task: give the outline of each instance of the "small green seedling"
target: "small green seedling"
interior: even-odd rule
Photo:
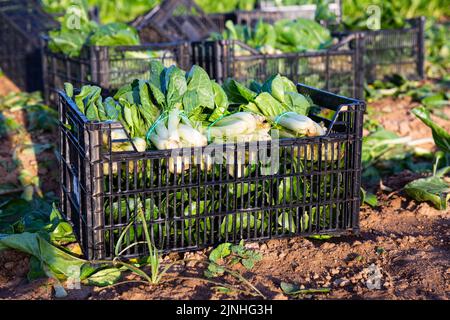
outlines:
[[[210,253],[209,257],[210,263],[207,270],[205,271],[205,275],[209,278],[220,276],[224,274],[226,266],[232,266],[240,263],[248,270],[253,269],[255,263],[262,259],[262,255],[255,251],[244,248],[244,241],[242,240],[238,245],[234,245],[230,243],[225,243],[221,244]]]
[[[290,296],[297,297],[308,294],[326,294],[331,292],[331,288],[318,288],[300,289],[300,287],[294,284],[286,283],[287,282],[282,282],[280,286],[281,286],[281,288],[285,294]]]

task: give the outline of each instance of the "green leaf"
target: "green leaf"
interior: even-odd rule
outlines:
[[[226,235],[226,232],[231,233],[235,227],[237,231],[241,226],[244,230],[248,225],[252,228],[259,228],[262,222],[252,214],[249,215],[245,213],[241,215],[229,214],[223,220],[220,226],[220,230],[222,235]],[[244,192],[247,187],[248,191],[248,186],[244,184]],[[239,191],[241,186],[238,186]]]
[[[365,203],[372,207],[374,207],[378,206],[378,201],[376,195],[373,194],[368,192],[362,188],[361,189],[361,202],[362,204]]]
[[[230,103],[237,104],[247,104],[248,102],[252,102],[256,98],[257,94],[238,82],[232,79],[227,79],[223,85],[223,88],[227,95]]]
[[[230,255],[231,253],[231,243],[225,243],[221,244],[210,253],[209,260],[215,263],[217,263],[224,258]]]
[[[328,240],[334,237],[331,235],[321,234],[319,235],[315,235],[309,236],[309,238],[317,240],[321,240],[323,241]]]
[[[116,283],[120,280],[121,276],[121,272],[119,269],[115,268],[108,268],[99,271],[90,276],[87,280],[87,284],[100,287],[108,286]]]
[[[242,110],[244,111],[251,112],[253,113],[260,114],[260,111],[258,107],[255,103],[251,102],[249,102],[249,103],[241,105]]]
[[[58,112],[50,107],[42,105],[35,105],[27,107],[27,112],[28,130],[31,131],[38,130],[42,130],[52,132],[57,128],[58,118]]]
[[[419,179],[411,182],[407,184],[404,188],[405,192],[413,199],[420,202],[424,201],[428,201],[432,203],[437,209],[442,210],[447,210],[447,203],[450,198],[450,184],[440,177],[436,176],[431,177]]]
[[[283,281],[280,285],[280,286],[283,292],[287,295],[296,296],[301,295],[312,294],[323,293],[327,293],[331,292],[331,289],[329,288],[306,289],[300,289],[299,286],[292,284],[284,282]]]
[[[234,291],[230,288],[225,287],[221,286],[214,286],[216,287],[211,287],[216,290],[220,293],[224,294],[228,294],[233,292]]]
[[[42,263],[36,257],[32,256],[31,255],[29,262],[29,271],[27,275],[27,278],[30,282],[37,279],[44,278],[46,277],[46,274],[42,267]]]
[[[23,232],[25,233],[9,235],[0,234],[0,250],[8,248],[13,249],[32,255],[48,267],[58,276],[67,277],[71,275],[74,269],[81,269],[82,267],[87,261],[75,257],[47,242],[42,236],[36,233]]]
[[[102,99],[101,96],[101,88],[94,86],[87,85],[82,87],[80,94],[75,97],[76,104],[82,113],[84,113],[89,120],[99,120],[100,118],[98,107],[98,101]]]
[[[255,262],[255,260],[253,259],[242,259],[242,261],[241,261],[243,266],[248,270],[249,270],[253,269]]]
[[[64,86],[65,92],[69,98],[72,98],[74,94],[74,89],[72,84],[67,82],[63,84],[65,85]]]
[[[278,74],[271,77],[264,83],[262,87],[262,91],[269,93],[276,99],[281,103],[285,103],[285,96],[284,83],[280,75]]]
[[[283,212],[285,213],[280,214],[278,218],[278,225],[282,227],[287,231],[294,233],[296,232],[296,227],[294,217],[287,212]]]
[[[107,116],[106,111],[103,104],[103,100],[101,96],[100,96],[94,103],[97,108],[98,112],[98,119],[102,121],[103,121],[107,120]]]
[[[419,107],[412,110],[412,113],[418,117],[421,121],[431,128],[433,136],[435,143],[440,149],[446,153],[450,153],[450,133],[448,132],[437,124],[430,118],[430,114],[428,110],[423,107]]]
[[[208,268],[204,273],[206,277],[211,278],[223,275],[225,271],[225,269],[221,266],[213,262],[208,265]]]
[[[251,90],[258,94],[260,94],[262,91],[262,86],[259,82],[253,81],[252,81],[249,87],[250,89]]]
[[[287,92],[292,92],[297,93],[298,91],[296,85],[291,80],[284,76],[281,76],[281,78],[283,82],[284,86],[284,90],[287,94]]]
[[[176,103],[181,103],[183,96],[187,90],[187,84],[185,76],[182,70],[175,66],[172,66],[166,70],[164,78],[164,90],[162,91],[166,93],[166,101],[168,110],[172,109]]]
[[[114,96],[112,97],[117,100],[118,100],[122,98],[126,98],[127,95],[133,91],[133,88],[131,84],[127,84],[118,89],[118,90]]]
[[[270,119],[273,119],[279,115],[287,111],[288,111],[286,107],[282,107],[284,106],[270,94],[266,92],[262,92],[255,100],[255,103],[262,114]]]
[[[151,96],[153,100],[153,102],[160,108],[158,109],[164,110],[166,106],[165,96],[164,95],[162,91],[157,86],[152,83],[149,83]]]
[[[161,80],[162,74],[165,68],[163,64],[158,60],[156,59],[152,59],[150,63],[150,80],[149,78],[150,83],[154,86],[159,90],[161,90],[162,86],[161,85]]]
[[[141,108],[140,106],[139,111],[146,122],[149,125],[153,124],[160,115],[160,110],[152,103],[149,89],[147,81],[139,80],[139,93]]]
[[[120,106],[113,98],[109,97],[105,99],[104,103],[104,107],[106,114],[107,119],[110,120],[118,120],[120,114],[121,108]]]
[[[293,92],[287,92],[285,95],[285,103],[288,107],[289,110],[297,113],[298,114],[308,116],[309,112],[311,106],[309,102],[306,98],[306,97],[299,93]]]
[[[296,285],[284,282],[281,282],[280,286],[284,293],[288,295],[293,295],[298,293],[300,289],[300,287]]]
[[[214,109],[215,103],[215,96],[210,78],[209,77],[205,70],[198,66],[194,65],[191,69],[186,75],[187,79],[187,91],[183,99],[183,103],[185,112],[189,116],[191,112],[200,107],[205,107],[210,109]]]
[[[57,224],[53,230],[49,233],[50,237],[50,240],[53,242],[62,243],[66,243],[75,242],[76,238],[73,232],[72,226],[67,222],[62,221]]]
[[[442,107],[443,106],[449,105],[450,102],[447,100],[444,93],[437,93],[429,95],[428,96],[421,100],[421,103],[428,108]]]
[[[229,104],[228,98],[225,92],[221,86],[214,81],[211,81],[212,87],[214,94],[214,100],[215,108],[213,112],[209,117],[209,121],[213,122],[217,120],[221,117],[224,116],[226,111],[227,111]]]
[[[124,23],[115,22],[99,26],[95,31],[89,38],[88,44],[96,46],[132,46],[140,44],[140,40],[137,31],[132,27]]]
[[[0,205],[0,233],[29,232],[37,232],[46,228],[50,223],[49,217],[52,210],[51,204],[39,198],[35,198],[31,201],[27,201],[23,199],[13,199],[5,202]]]

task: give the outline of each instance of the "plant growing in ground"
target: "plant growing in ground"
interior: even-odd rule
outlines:
[[[418,118],[432,130],[433,138],[437,147],[442,151],[436,152],[433,168],[433,175],[430,177],[418,179],[407,184],[404,188],[405,192],[412,198],[418,201],[430,201],[438,210],[446,210],[448,201],[450,200],[450,184],[449,179],[445,177],[450,171],[450,134],[431,119],[429,111],[424,107],[418,107],[412,111]],[[438,170],[440,162],[446,163],[444,167]]]
[[[221,244],[210,253],[209,258],[210,263],[207,270],[205,272],[205,276],[209,278],[220,276],[224,274],[228,266],[232,266],[239,263],[243,265],[247,270],[253,269],[255,263],[262,259],[262,255],[256,251],[250,250],[245,248],[243,239],[239,244],[235,245],[230,243],[225,243]]]

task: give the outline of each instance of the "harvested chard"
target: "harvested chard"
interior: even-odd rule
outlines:
[[[249,112],[237,112],[239,113],[232,114],[221,119],[208,129],[210,138],[213,141],[217,140],[231,142],[229,141],[243,142],[256,141],[257,137],[264,137],[264,141],[270,139],[268,133],[270,129],[270,125],[265,122],[265,118],[261,116],[255,115]]]
[[[201,132],[193,127],[187,118],[181,116],[181,112],[176,107],[170,111],[168,116],[160,118],[154,125],[154,130],[149,132],[148,138],[155,147],[159,150],[177,149],[181,148],[200,147],[207,145],[207,139]],[[179,174],[188,169],[189,169],[191,161],[190,157],[172,157],[168,160],[169,170],[170,172]]]
[[[278,117],[275,121],[278,124],[292,132],[294,136],[320,136],[325,135],[326,131],[323,127],[318,124],[308,117],[306,116],[300,115],[294,112],[287,112]]]

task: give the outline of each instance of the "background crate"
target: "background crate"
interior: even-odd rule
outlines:
[[[43,72],[41,62],[39,35],[51,29],[57,27],[57,23],[48,15],[44,13],[36,1],[28,0],[21,0],[11,1],[1,0],[0,5],[0,69],[22,90],[30,92],[39,90],[43,90]]]
[[[367,83],[372,83],[376,80],[384,80],[394,74],[399,74],[410,80],[424,79],[425,48],[424,35],[425,17],[407,20],[411,27],[400,29],[368,31],[346,32],[334,33],[335,36],[341,37],[358,33],[363,34],[365,41],[364,63],[365,75],[365,79]]]
[[[332,92],[347,96],[363,98],[363,80],[364,73],[362,63],[362,53],[364,49],[363,36],[355,33],[345,38],[330,49],[310,52],[265,55],[239,41],[233,40],[227,40],[192,42],[192,63],[200,65],[209,73],[210,77],[221,83],[230,77],[248,84],[252,80],[262,82],[272,75],[279,73],[286,76],[296,82],[300,82]],[[349,47],[353,42],[353,48]]]
[[[204,171],[199,164],[202,155],[197,155],[197,166],[190,162],[188,171],[174,175],[168,171],[172,150],[142,152],[111,152],[111,130],[124,127],[118,122],[89,122],[65,94],[60,91],[60,132],[61,208],[73,225],[86,257],[90,259],[110,259],[114,257],[115,246],[121,234],[125,234],[122,249],[127,247],[122,256],[133,257],[145,254],[146,245],[129,246],[136,242],[143,241],[142,220],[135,218],[140,211],[145,215],[151,239],[158,248],[164,251],[179,251],[194,250],[224,242],[238,242],[241,238],[248,241],[300,235],[325,234],[346,234],[359,231],[362,126],[365,106],[363,102],[338,96],[302,85],[298,85],[299,92],[309,95],[322,111],[312,118],[323,122],[329,130],[325,136],[296,139],[280,139],[277,149],[275,141],[267,145],[258,144],[256,150],[280,154],[278,170],[270,175],[262,175],[260,162],[253,164],[238,164],[238,144],[223,146],[233,149],[234,162],[214,165],[211,171]],[[111,203],[120,203],[115,210],[110,210]],[[247,143],[244,150],[254,150]],[[180,156],[185,156],[188,150],[183,150]],[[238,175],[239,169],[247,174]],[[200,152],[204,148],[197,148],[193,150]],[[265,191],[259,197],[258,190]]]
[[[288,19],[293,20],[299,18],[304,18],[314,20],[316,9],[316,5],[312,4],[307,5],[285,6],[275,6],[269,2],[262,2],[259,9],[250,11],[237,11],[233,13],[233,17],[232,19],[234,23],[254,27],[261,18],[265,22],[272,24],[281,19]],[[336,1],[329,4],[330,11],[336,14],[337,19],[339,20],[341,15],[341,10],[340,1]]]
[[[193,0],[164,0],[162,3],[154,8],[148,13],[136,19],[130,24],[138,30],[142,42],[147,43],[187,40],[195,41],[207,38],[212,31],[218,31],[217,27],[214,23]]]
[[[135,79],[149,79],[150,60],[157,59],[167,66],[175,64],[183,68],[190,68],[189,45],[185,42],[178,42],[142,45],[138,46],[120,46],[112,47],[86,46],[82,51],[80,57],[71,58],[61,53],[53,53],[48,47],[48,39],[43,39],[43,62],[45,85],[45,94],[46,102],[57,106],[57,90],[63,89],[65,81],[71,83],[78,88],[87,84],[96,85],[102,88],[104,92],[112,93],[124,85],[128,84]]]

